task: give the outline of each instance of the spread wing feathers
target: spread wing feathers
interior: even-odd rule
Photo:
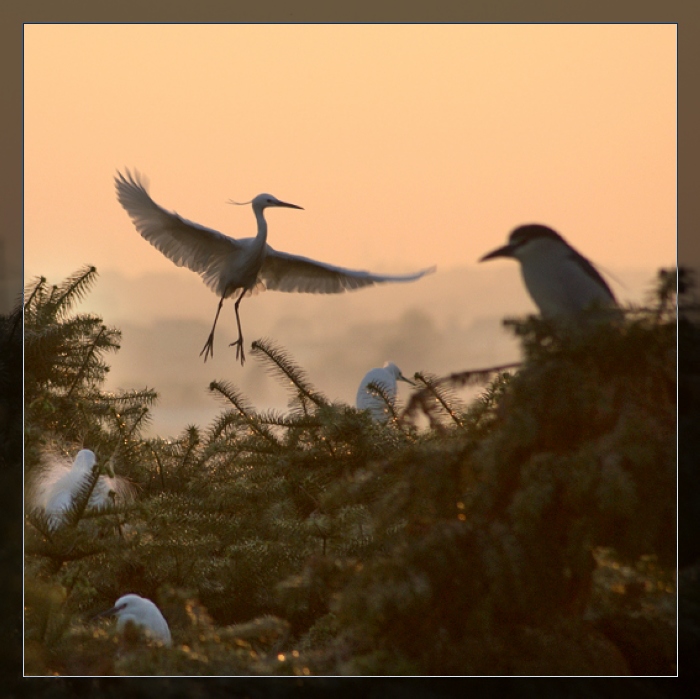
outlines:
[[[258,276],[259,280],[267,289],[285,292],[320,293],[338,293],[387,282],[407,282],[416,280],[434,271],[435,266],[412,274],[404,275],[378,275],[367,272],[347,269],[315,261],[305,257],[276,251],[268,245],[264,261]]]
[[[138,174],[133,175],[127,170],[126,177],[119,172],[115,178],[118,199],[131,218],[137,230],[144,238],[178,266],[184,266],[201,275],[209,288],[219,295],[231,294],[231,274],[237,255],[243,253],[253,238],[237,240],[182,218],[175,213],[166,211],[152,200]],[[276,251],[267,244],[264,259],[252,292],[267,289],[288,292],[323,293],[337,293],[386,282],[407,282],[416,280],[435,269],[434,267],[409,275],[378,275],[363,271],[350,270],[319,262],[304,257]]]
[[[127,176],[117,173],[115,180],[118,199],[131,218],[137,230],[144,238],[178,266],[184,266],[201,275],[208,286],[220,296],[223,292],[222,283],[226,268],[231,264],[231,256],[244,249],[244,242],[238,241],[216,231],[187,220],[172,212],[167,211],[154,202],[147,192],[146,185],[137,173],[133,175],[127,170]]]

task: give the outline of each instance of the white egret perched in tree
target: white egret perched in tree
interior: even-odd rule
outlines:
[[[131,623],[143,631],[146,637],[168,646],[172,643],[170,630],[167,622],[158,608],[152,601],[135,594],[126,594],[118,599],[113,607],[96,615],[95,618],[111,615],[117,615],[117,632],[123,632],[127,624]]]
[[[77,497],[88,485],[94,469],[100,467],[93,452],[87,449],[81,449],[71,464],[70,459],[50,450],[45,450],[41,456],[41,471],[30,486],[30,506],[44,511],[48,519],[49,527],[53,530],[64,524],[67,511],[73,507]],[[88,499],[86,510],[99,510],[115,503],[126,502],[133,497],[133,486],[125,479],[115,475],[109,462],[101,467],[107,475],[100,475]]]
[[[576,314],[593,305],[614,309],[619,313],[614,295],[606,282],[590,261],[579,253],[551,228],[538,224],[528,224],[517,228],[510,234],[509,243],[483,256],[479,261],[484,261],[500,257],[514,258],[520,263],[524,284],[543,317],[569,316]]]
[[[407,282],[416,280],[435,269],[434,267],[411,274],[397,276],[373,274],[368,272],[351,270],[320,262],[304,257],[277,251],[267,244],[267,226],[263,210],[273,207],[302,208],[282,201],[269,194],[260,194],[250,201],[257,223],[257,235],[253,238],[234,239],[216,231],[192,222],[162,208],[151,199],[144,183],[137,173],[133,175],[127,170],[126,177],[119,172],[115,178],[118,199],[131,218],[137,230],[144,238],[178,266],[184,266],[201,275],[205,283],[220,298],[211,332],[201,352],[205,362],[213,353],[214,332],[223,300],[239,292],[235,304],[238,338],[231,346],[236,346],[236,358],[245,361],[243,338],[238,307],[244,295],[267,289],[288,292],[319,293],[338,293],[386,282]]]
[[[386,362],[383,367],[370,370],[361,380],[356,397],[356,408],[361,409],[369,409],[372,417],[375,421],[387,421],[390,415],[385,399],[369,388],[371,384],[378,386],[383,391],[387,398],[393,405],[397,392],[397,381],[403,381],[411,385],[415,385],[413,381],[406,378],[401,372],[397,365],[391,362]]]

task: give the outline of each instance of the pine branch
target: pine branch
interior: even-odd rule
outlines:
[[[35,300],[38,305],[45,291],[47,279],[42,276],[35,281],[33,288],[27,286],[25,290],[25,296],[27,296],[24,306],[24,313],[27,315],[32,315],[32,311],[36,312],[36,308],[32,308],[32,304]]]
[[[148,407],[140,405],[127,406],[120,414],[113,406],[109,406],[109,414],[113,419],[120,437],[120,443],[125,450],[132,442],[133,434],[140,432],[140,428],[142,424],[150,420],[151,416]],[[132,418],[129,422],[126,418]]]
[[[47,300],[46,307],[54,311],[55,301],[56,295],[58,292],[58,287],[56,284],[52,284],[49,296]],[[55,311],[52,315],[55,317]]]
[[[83,517],[89,503],[90,498],[97,484],[101,474],[101,468],[99,463],[95,463],[89,476],[82,482],[77,490],[73,495],[71,507],[63,511],[63,518],[65,526],[75,527]]]
[[[33,508],[27,512],[26,517],[27,521],[46,539],[51,543],[53,539],[54,528],[52,524],[51,519],[42,508]]]
[[[241,416],[248,421],[252,421],[255,413],[254,409],[237,389],[234,388],[229,382],[223,381],[212,381],[208,387],[210,392],[219,394],[234,406]]]
[[[98,334],[94,339],[89,347],[87,352],[84,358],[83,363],[76,375],[74,380],[67,393],[67,397],[70,397],[78,383],[83,377],[88,365],[94,354],[100,339],[106,331],[106,326],[102,325]]]
[[[240,423],[247,424],[245,418],[238,412],[227,410],[216,418],[209,429],[208,443],[212,443],[221,438],[228,427],[232,425],[236,426],[242,424]]]
[[[270,374],[278,376],[284,384],[290,383],[297,389],[292,391],[295,399],[299,400],[302,408],[306,413],[305,400],[309,401],[318,407],[328,404],[328,400],[321,394],[315,391],[309,382],[305,371],[295,364],[286,351],[273,345],[267,338],[253,342],[252,347],[252,353],[261,357],[266,363],[266,369]]]
[[[83,299],[95,282],[97,275],[95,266],[87,266],[67,278],[57,289],[61,293],[53,300],[54,314],[56,318],[64,317],[67,312],[79,301]]]
[[[412,395],[407,406],[403,412],[402,419],[407,420],[412,418],[419,409],[429,418],[432,427],[439,427],[438,423],[434,416],[434,410],[435,404],[430,402],[434,395],[434,389],[445,384],[458,387],[483,383],[489,379],[493,374],[502,372],[511,368],[519,367],[522,363],[518,362],[483,369],[469,370],[455,373],[433,380],[431,387],[424,388]]]
[[[95,411],[100,414],[107,414],[110,409],[116,410],[123,414],[127,414],[142,409],[145,405],[150,406],[156,403],[159,396],[156,389],[147,389],[127,390],[123,390],[117,393],[111,392],[98,392],[90,396]]]
[[[163,464],[159,454],[154,445],[152,441],[148,441],[150,442],[146,442],[146,446],[149,448],[153,455],[156,460],[157,469],[160,477],[161,485],[161,489],[165,491],[165,481]]]
[[[25,552],[27,556],[35,556],[47,559],[53,561],[58,567],[65,563],[77,561],[100,554],[105,552],[106,546],[92,543],[83,547],[77,546],[75,540],[65,546],[42,543],[28,543],[25,547]]]
[[[253,432],[267,441],[279,450],[281,446],[279,442],[268,428],[261,424],[252,408],[237,390],[236,390],[227,382],[212,381],[209,386],[209,390],[214,393],[219,393],[235,407],[250,429]]]
[[[395,420],[398,416],[395,405],[395,401],[388,392],[385,384],[372,381],[366,385],[366,391],[382,400],[387,410],[387,420]],[[373,413],[379,406],[375,406],[371,410]]]
[[[269,410],[263,413],[257,413],[258,420],[263,424],[280,427],[291,428],[304,428],[321,427],[323,423],[319,420],[306,415],[290,414],[282,414],[273,410]]]
[[[437,385],[438,380],[437,377],[430,376],[420,373],[416,373],[415,378],[423,384],[425,388],[433,397],[437,404],[441,406],[443,410],[452,420],[458,427],[464,427],[463,421],[459,417],[451,404],[457,401],[451,389]]]
[[[185,469],[190,464],[193,453],[201,441],[198,428],[193,425],[189,425],[186,429],[187,441],[186,439],[184,451],[181,458],[181,464],[179,470]]]

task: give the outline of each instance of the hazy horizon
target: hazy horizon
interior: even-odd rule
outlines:
[[[414,283],[387,285],[339,295],[288,294],[268,291],[245,299],[241,305],[241,317],[248,356],[245,367],[235,361],[235,350],[227,345],[237,337],[232,299],[225,302],[217,329],[213,358],[205,364],[199,354],[210,329],[218,300],[194,273],[184,270],[129,277],[116,269],[99,270],[95,286],[74,311],[95,313],[122,332],[122,349],[105,357],[111,367],[105,390],[153,388],[160,393],[147,434],[171,438],[193,423],[205,429],[221,411],[223,404],[206,390],[212,380],[228,381],[241,390],[256,409],[285,411],[289,396],[276,378],[269,376],[248,349],[254,340],[266,338],[287,352],[306,373],[313,386],[332,400],[353,405],[358,384],[367,370],[393,360],[408,377],[417,371],[440,375],[520,360],[518,344],[502,325],[502,319],[536,312],[524,288],[516,262],[439,271]],[[609,272],[622,283],[610,282],[621,304],[642,303],[655,284],[656,269],[613,269]],[[410,386],[399,384],[399,398],[403,402],[410,393]],[[49,283],[59,283],[63,279],[49,279]]]

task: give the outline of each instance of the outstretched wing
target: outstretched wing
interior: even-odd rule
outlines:
[[[320,262],[304,257],[276,251],[268,245],[264,262],[258,276],[259,281],[266,289],[288,292],[317,293],[340,293],[381,283],[414,281],[434,271],[435,267],[428,268],[412,274],[404,275],[379,275],[364,271],[351,270]]]
[[[187,220],[172,212],[167,211],[154,202],[147,192],[146,185],[137,172],[133,175],[127,170],[125,176],[118,172],[115,181],[118,199],[131,218],[137,230],[144,238],[178,266],[184,266],[201,275],[208,286],[217,294],[223,294],[224,272],[231,262],[231,256],[243,248],[240,242],[213,230]]]

